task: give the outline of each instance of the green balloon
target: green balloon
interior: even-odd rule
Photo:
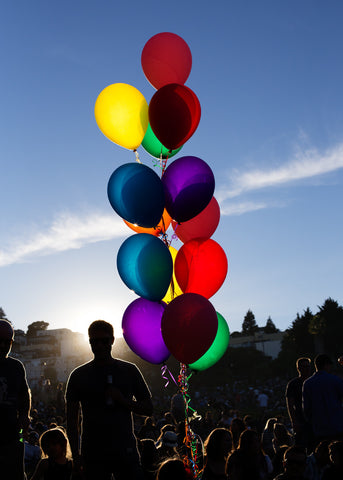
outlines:
[[[181,150],[182,146],[177,149],[169,151],[169,149],[163,146],[156,136],[151,128],[150,123],[142,142],[143,147],[148,153],[154,157],[159,159],[161,157],[161,153],[163,159],[169,158],[173,156]]]
[[[201,371],[207,369],[212,366],[219,361],[226,351],[229,343],[230,335],[229,328],[226,321],[221,314],[217,312],[218,324],[218,328],[216,336],[212,344],[205,354],[196,361],[188,365],[190,369],[197,371]]]

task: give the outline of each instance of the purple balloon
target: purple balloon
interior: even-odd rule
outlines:
[[[170,354],[164,342],[161,331],[161,319],[166,307],[165,302],[155,302],[142,298],[138,298],[131,303],[126,309],[123,316],[122,323],[123,336],[130,349],[140,357],[145,360],[153,364],[160,364],[167,360]]]
[[[193,156],[186,156],[179,158],[171,163],[165,171],[162,177],[162,181],[165,192],[166,208],[171,217],[179,223],[187,221],[199,214],[208,205],[212,198],[215,186],[215,181],[213,173],[208,164],[200,158]]]

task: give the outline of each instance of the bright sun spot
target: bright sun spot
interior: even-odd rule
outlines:
[[[122,337],[121,321],[123,312],[119,308],[114,310],[113,306],[107,305],[109,306],[90,305],[86,304],[81,307],[76,308],[71,310],[68,316],[70,320],[66,326],[73,331],[82,333],[88,342],[88,326],[95,320],[101,319],[113,324],[114,332],[115,337]]]

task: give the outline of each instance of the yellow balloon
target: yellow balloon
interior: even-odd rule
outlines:
[[[94,110],[95,118],[99,128],[105,136],[115,143],[130,150],[136,150],[141,143],[148,127],[148,105],[143,95],[134,87],[130,85],[122,83],[117,83],[108,86],[100,93],[96,101]]]
[[[174,247],[170,246],[169,245],[169,249],[172,257],[173,263],[173,271],[172,280],[170,285],[165,296],[162,300],[167,303],[169,303],[176,297],[182,294],[183,294],[183,292],[179,286],[176,279],[174,272],[174,269],[175,259],[178,252]]]

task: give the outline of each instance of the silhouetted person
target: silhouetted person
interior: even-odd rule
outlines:
[[[226,467],[226,474],[228,475],[228,479],[237,480],[255,480],[268,479],[272,471],[272,464],[270,458],[266,455],[264,453],[261,447],[260,435],[256,431],[246,429],[241,434],[239,440],[238,448],[228,456]]]
[[[306,466],[306,459],[307,459],[305,447],[295,445],[290,447],[285,451],[283,459],[283,466],[284,472],[274,477],[274,480],[306,480],[304,473]]]
[[[114,340],[113,329],[112,325],[102,320],[97,320],[91,324],[88,330],[90,344],[94,356],[93,360],[75,369],[71,374],[68,381],[66,394],[67,416],[67,430],[73,457],[75,473],[83,472],[85,480],[108,480],[114,474],[116,480],[136,480],[142,477],[142,474],[136,440],[133,430],[132,412],[139,415],[151,416],[153,409],[149,390],[138,368],[133,364],[112,357],[111,351]],[[82,432],[81,447],[79,443],[79,421],[80,406],[82,413]]]
[[[323,474],[322,480],[342,480],[343,476],[343,441],[335,441],[330,444],[329,447],[330,464]]]
[[[64,430],[58,427],[45,431],[40,438],[40,445],[43,453],[43,457],[38,464],[36,470],[30,480],[70,480],[72,473],[72,461],[70,458],[68,440]]]
[[[30,405],[30,394],[26,379],[26,373],[23,364],[18,360],[8,356],[13,342],[14,332],[11,323],[4,319],[0,319],[0,433],[0,478],[15,480],[24,480],[24,444],[20,434],[25,434],[28,428],[30,421],[29,417]]]
[[[302,390],[304,381],[311,376],[311,360],[305,357],[297,358],[296,365],[298,376],[289,381],[287,385],[285,394],[286,398],[286,403],[289,416],[294,434],[296,445],[300,445],[307,446],[309,441],[310,427],[307,423],[304,416],[302,402]]]
[[[204,443],[204,455],[205,455],[203,475],[202,476],[202,480],[227,480],[226,471],[226,463],[228,455],[231,453],[233,444],[231,434],[229,430],[225,428],[216,428],[208,436]]]
[[[333,363],[329,356],[325,354],[319,354],[314,360],[316,371],[313,375],[304,382],[303,389],[303,405],[305,418],[311,423],[315,439],[315,444],[318,444],[321,439],[329,438],[330,439],[338,439],[343,438],[343,409],[342,405],[343,397],[343,380],[337,376],[330,373],[332,368]]]

